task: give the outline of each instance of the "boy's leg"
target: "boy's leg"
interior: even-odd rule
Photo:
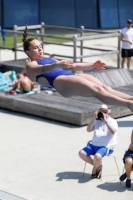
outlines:
[[[125,160],[125,167],[127,178],[131,178],[130,177],[132,170],[133,161],[132,157],[126,157]]]
[[[125,173],[121,175],[119,179],[121,180],[119,181],[124,181],[126,178],[126,188],[130,189],[131,187],[131,180],[130,176],[132,171],[133,171],[133,158],[129,155],[128,154],[130,150],[128,150],[125,154],[123,160],[125,164],[125,168],[126,172]]]
[[[126,188],[130,189],[131,187],[131,180],[130,176],[132,171],[133,160],[132,157],[127,157],[125,160],[125,168],[127,177],[126,182],[125,186],[126,184]]]
[[[124,169],[125,167],[125,161],[126,157],[130,156],[129,155],[129,150],[127,150],[124,155],[123,157]],[[127,177],[126,172],[120,176],[119,179],[120,181],[124,181]]]
[[[122,68],[124,68],[124,63],[125,65],[126,58],[122,58],[121,65]]]

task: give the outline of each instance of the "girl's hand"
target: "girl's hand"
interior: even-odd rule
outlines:
[[[72,65],[73,67],[73,61],[71,60],[60,60],[62,61],[57,61],[56,63],[59,67],[65,69],[69,69]]]
[[[106,69],[106,64],[103,62],[99,60],[97,61],[93,64],[94,66],[94,68],[103,70]]]

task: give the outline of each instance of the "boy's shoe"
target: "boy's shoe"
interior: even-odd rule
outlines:
[[[17,95],[16,90],[8,90],[7,89],[6,94],[16,95],[16,93]]]
[[[127,189],[131,188],[131,179],[128,178],[126,181],[126,188],[129,188]]]
[[[120,182],[121,181],[124,181],[127,177],[126,173],[125,173],[123,174],[119,177]]]

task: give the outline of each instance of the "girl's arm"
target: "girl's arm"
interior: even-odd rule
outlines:
[[[56,67],[56,63],[50,64],[46,64],[45,66],[41,65],[37,65],[39,64],[35,61],[27,61],[26,64],[26,70],[29,76],[31,75],[34,76],[49,72],[50,71],[54,70]]]
[[[93,69],[94,68],[102,70],[106,69],[106,64],[103,62],[99,60],[94,63],[75,63],[72,65],[67,67],[66,70],[73,70],[71,71],[84,70],[82,71]]]
[[[41,74],[47,73],[53,70],[57,67],[64,68],[66,68],[72,65],[73,63],[72,61],[68,60],[63,60],[61,61],[56,61],[56,62],[52,64],[38,65],[39,64],[35,61],[26,61],[26,70],[28,74],[29,75],[33,75],[33,76]]]

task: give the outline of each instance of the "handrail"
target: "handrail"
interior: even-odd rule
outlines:
[[[42,22],[41,24],[28,26],[28,30],[32,30],[36,29],[38,31],[34,32],[28,32],[29,35],[31,35],[35,36],[35,38],[39,39],[42,45],[44,51],[45,44],[51,44],[69,47],[73,47],[73,56],[71,56],[55,54],[54,55],[59,57],[72,58],[74,62],[77,62],[77,59],[80,59],[80,62],[82,62],[84,58],[97,56],[101,56],[111,54],[116,54],[117,56],[117,64],[119,68],[120,66],[120,52],[121,44],[120,31],[107,31],[103,30],[85,29],[83,25],[79,28],[66,27],[56,26],[46,25]],[[111,37],[117,37],[118,39],[118,45],[116,50],[104,49],[90,47],[84,46],[84,42],[88,40],[97,39],[109,38]],[[15,61],[17,58],[17,51],[23,51],[21,48],[21,50],[17,48],[19,46],[24,44],[22,43],[17,44],[17,37],[18,35],[22,35],[25,28],[25,26],[20,26],[20,27],[15,24],[13,30],[9,30],[5,29],[5,33],[9,33],[14,35],[14,47],[12,48],[6,48],[14,51],[14,55]],[[75,31],[73,32],[78,34],[77,35],[63,36],[48,34],[44,33],[46,28],[63,30],[68,31],[66,30]],[[55,39],[67,40],[71,42],[72,44],[61,43],[55,42],[47,42],[46,43],[45,38],[57,38]],[[98,51],[102,51],[102,53],[84,55],[83,50],[85,49],[89,49]],[[77,54],[77,48],[80,48],[80,54],[78,57]],[[45,55],[50,55],[46,52],[45,50]],[[87,35],[87,33],[91,33],[91,35]],[[96,33],[93,36],[92,33]],[[37,29],[40,29],[40,31],[38,30]]]
[[[101,56],[111,54],[115,54],[120,52],[117,50],[112,50],[114,51],[109,51],[104,53],[100,53],[89,55],[77,56],[77,59],[90,57]]]
[[[28,29],[37,29],[42,27],[42,25],[32,25],[28,26]],[[17,25],[17,30],[24,30],[25,28],[25,26],[18,27]]]
[[[108,37],[106,38],[113,37],[117,37],[121,34],[119,33],[108,33],[110,34],[105,34],[99,35],[89,36],[79,37],[78,36],[77,41],[84,41],[82,40],[86,41],[84,40],[98,39],[104,38]]]
[[[56,36],[49,34],[45,34],[30,32],[27,33],[30,35],[37,36],[35,35],[46,37],[52,38],[63,39],[68,40],[72,40],[72,37],[60,36]],[[5,30],[5,32],[9,33],[18,34],[22,35],[24,33],[20,31],[7,30],[9,29]]]

